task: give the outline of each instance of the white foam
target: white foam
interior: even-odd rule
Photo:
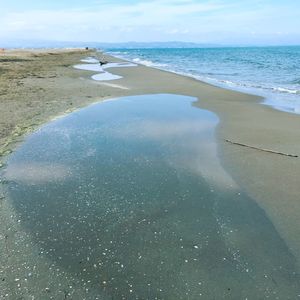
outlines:
[[[299,99],[296,99],[284,97],[285,98],[280,99],[280,98],[271,99],[273,98],[266,98],[263,103],[263,104],[271,106],[276,109],[279,110],[291,113],[300,114],[300,104]]]
[[[280,87],[276,87],[278,88],[273,88],[274,90],[282,93],[296,94],[300,93],[300,91],[296,90],[289,89]]]
[[[234,82],[227,80],[223,80],[215,78],[207,77],[196,75],[190,73],[174,71],[175,70],[167,70],[170,72],[194,78],[201,81],[217,86],[227,89],[230,89],[238,91],[260,96],[264,98],[263,104],[270,106],[278,110],[291,113],[300,114],[300,101],[299,97],[300,91],[279,87],[268,87],[261,85],[257,85],[255,86],[250,83],[242,83]]]
[[[165,67],[169,66],[167,64],[163,64],[155,63],[149,60],[143,60],[139,58],[134,58],[133,61],[134,62],[150,67]]]

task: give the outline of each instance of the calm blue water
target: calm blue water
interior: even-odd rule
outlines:
[[[7,184],[9,202],[14,209],[19,226],[25,231],[31,243],[26,244],[27,252],[9,239],[12,249],[16,245],[17,250],[9,252],[9,266],[5,276],[1,274],[0,286],[8,283],[7,293],[11,299],[153,299],[296,299],[300,289],[300,282],[295,259],[264,212],[253,199],[248,197],[224,170],[218,158],[214,133],[218,120],[213,113],[197,108],[194,104],[198,99],[184,96],[163,94],[127,97],[90,106],[48,124],[27,138],[20,148],[11,155],[4,173]],[[26,263],[20,265],[18,257],[37,248],[38,252],[33,261],[26,257]],[[45,268],[40,266],[43,256],[47,264]],[[30,288],[31,281],[35,281],[34,288]]]
[[[214,48],[180,49],[132,49],[110,50],[110,53],[135,62],[191,76],[204,81],[220,86],[260,95],[266,98],[266,103],[278,109],[300,114],[300,46],[294,46],[292,47],[259,47],[237,48]]]

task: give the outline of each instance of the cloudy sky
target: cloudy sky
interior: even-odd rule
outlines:
[[[204,43],[235,44],[300,44],[300,0],[156,0],[150,1],[140,0],[5,0],[0,0],[0,42],[9,39],[35,40],[117,42],[136,41],[140,42],[163,41],[184,41]]]

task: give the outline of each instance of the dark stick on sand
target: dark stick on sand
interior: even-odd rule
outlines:
[[[249,148],[265,152],[281,155],[291,157],[296,158],[299,156],[297,155],[289,154],[281,152],[271,150],[267,149],[260,148],[253,146],[248,145],[236,142],[234,142],[230,140],[226,139],[225,141],[231,144]]]
[[[99,60],[101,61],[99,62],[101,66],[107,64],[109,62],[107,61],[103,61]]]

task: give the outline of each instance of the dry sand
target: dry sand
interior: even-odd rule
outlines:
[[[0,52],[0,109],[1,113],[0,124],[0,156],[11,151],[18,136],[31,131],[39,125],[47,121],[56,116],[99,100],[104,97],[108,97],[112,94],[111,88],[95,85],[91,85],[91,81],[87,79],[89,72],[79,72],[73,68],[73,65],[79,62],[79,60],[89,54],[89,51],[79,50],[46,50],[24,51],[4,51]]]
[[[263,208],[282,238],[300,263],[300,158],[294,158],[263,152],[226,143],[225,139],[282,152],[300,155],[300,116],[278,111],[260,104],[262,98],[220,88],[183,76],[143,66],[128,68],[116,68],[108,70],[125,78],[109,82],[96,82],[89,78],[94,72],[75,70],[72,66],[87,56],[98,55],[92,51],[75,50],[63,51],[46,50],[42,51],[5,51],[0,53],[0,155],[8,154],[22,138],[23,134],[34,129],[39,125],[69,111],[103,99],[122,96],[155,93],[169,93],[193,96],[199,99],[195,105],[216,113],[220,120],[217,132],[219,152],[224,168],[243,189]],[[118,59],[107,56],[103,58],[111,61],[118,61]]]

